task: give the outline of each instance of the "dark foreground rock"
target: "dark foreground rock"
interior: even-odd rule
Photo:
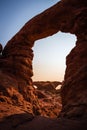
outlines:
[[[0,130],[14,130],[12,129],[21,130],[27,130],[25,129],[35,130],[87,130],[87,0],[61,0],[57,4],[36,16],[26,23],[24,27],[7,43],[4,49],[0,49],[1,54],[0,57],[0,116]],[[61,91],[62,103],[62,110],[57,119],[51,119],[35,115],[41,115],[42,112],[37,93],[34,87],[33,88],[33,83],[32,79],[33,73],[32,65],[33,55],[32,47],[34,46],[34,42],[39,39],[53,35],[59,31],[60,31],[77,35],[77,40],[76,45],[69,54],[66,59],[66,70],[64,80]]]
[[[28,114],[22,114],[10,116],[6,119],[3,120],[5,121],[0,122],[0,130],[15,130],[13,129],[18,130],[29,130],[27,129],[32,130],[87,130],[87,124],[86,126],[87,120],[73,120],[65,118],[60,118],[52,119],[44,117],[39,116],[35,117],[32,116],[27,113]]]

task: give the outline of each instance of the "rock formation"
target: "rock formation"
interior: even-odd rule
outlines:
[[[36,90],[37,95],[39,103],[41,110],[41,114],[42,116],[54,118],[58,116],[61,110],[62,106],[61,101],[61,97],[60,95],[61,89],[56,90],[56,87],[61,84],[63,83],[56,81],[53,82],[49,81],[35,81],[37,82],[33,82],[33,86],[34,85],[37,87]]]
[[[35,81],[37,82],[33,82],[33,86],[34,84],[36,86],[38,90],[42,90],[47,91],[52,93],[56,93],[56,88],[58,85],[62,85],[62,82],[55,81],[51,82],[53,81]]]
[[[59,130],[57,129],[64,130],[78,130],[76,129],[82,130],[86,130],[87,128],[87,123],[86,125],[87,119],[87,78],[86,80],[87,74],[87,0],[61,0],[61,1],[57,3],[57,4],[38,15],[33,18],[28,22],[27,22],[21,30],[9,41],[2,52],[2,56],[0,58],[0,98],[1,104],[0,109],[4,108],[4,110],[1,110],[1,115],[3,111],[6,113],[1,116],[1,119],[2,121],[0,125],[0,129],[7,129],[7,125],[9,124],[8,130],[10,129],[23,130],[27,129],[36,130],[45,130],[43,129],[48,130]],[[66,64],[67,66],[64,81],[62,88],[61,94],[62,98],[62,106],[63,104],[62,111],[58,119],[53,120],[46,118],[36,117],[34,120],[31,116],[31,123],[29,123],[30,117],[30,115],[27,117],[29,120],[26,120],[26,116],[22,119],[25,121],[21,122],[21,114],[20,115],[19,117],[17,116],[20,121],[16,122],[16,126],[15,124],[14,126],[15,118],[11,117],[13,114],[25,113],[25,116],[26,112],[31,113],[35,115],[37,115],[41,113],[39,104],[38,103],[38,99],[35,90],[32,86],[33,86],[32,80],[31,78],[33,74],[32,66],[33,54],[32,48],[34,45],[34,41],[45,37],[50,36],[58,32],[58,31],[67,32],[74,34],[77,36],[77,40],[76,45],[67,57],[66,60]],[[8,110],[14,107],[14,111],[10,112],[9,114]],[[41,127],[36,125],[38,124],[42,124]],[[13,122],[12,122],[11,126],[10,124],[11,118]],[[7,107],[6,105],[5,103],[7,103]]]
[[[0,44],[0,53],[1,53],[3,49],[2,44]]]

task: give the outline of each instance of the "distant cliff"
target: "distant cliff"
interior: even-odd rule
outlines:
[[[38,88],[36,89],[47,91],[54,93],[56,92],[56,87],[63,84],[61,83],[63,82],[53,81],[54,82],[50,81],[35,81],[37,82],[33,82],[33,86],[34,85]]]

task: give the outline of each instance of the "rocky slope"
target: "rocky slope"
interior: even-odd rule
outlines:
[[[48,81],[35,81],[37,82],[33,82],[33,86],[34,85],[37,87],[36,90],[37,95],[41,110],[41,114],[42,116],[54,118],[58,116],[62,108],[61,97],[60,92],[61,94],[61,89],[56,90],[56,88],[58,85],[62,85],[62,83],[57,81],[52,82]]]
[[[24,27],[9,41],[3,50],[0,56],[0,118],[1,122],[0,123],[0,130],[4,129],[9,130],[14,130],[12,129],[21,130],[29,129],[34,130],[58,130],[56,129],[65,130],[86,130],[87,126],[86,121],[87,123],[87,78],[86,80],[87,74],[87,0],[61,0],[57,4],[36,16],[26,23]],[[66,32],[74,34],[77,36],[77,40],[76,45],[69,54],[66,59],[66,64],[67,66],[64,81],[62,88],[61,94],[62,98],[62,110],[58,119],[52,119],[41,117],[32,117],[35,115],[41,114],[41,110],[36,91],[33,87],[32,77],[33,73],[32,65],[33,55],[32,47],[34,46],[34,41],[54,34],[59,31]],[[42,125],[36,125],[40,123]]]

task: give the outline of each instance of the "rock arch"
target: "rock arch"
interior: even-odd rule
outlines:
[[[62,98],[63,108],[61,113],[60,116],[65,116],[70,118],[85,117],[87,114],[87,84],[86,75],[87,77],[87,27],[86,22],[87,24],[87,1],[85,0],[61,0],[61,1],[57,3],[57,4],[38,15],[33,18],[28,22],[27,22],[21,30],[8,42],[4,49],[2,53],[2,57],[0,59],[0,78],[3,74],[3,72],[7,75],[5,79],[6,81],[8,80],[10,85],[14,87],[19,90],[19,91],[27,101],[34,100],[32,101],[33,105],[36,104],[35,90],[32,88],[32,82],[31,78],[33,74],[32,70],[32,66],[33,54],[32,48],[34,45],[34,41],[54,34],[59,31],[66,32],[71,32],[69,33],[74,34],[77,36],[77,40],[76,45],[75,47],[67,57],[66,62],[67,67],[66,69],[65,80],[62,89],[62,93],[61,91]],[[5,87],[3,88],[7,89],[8,86],[5,82],[4,86],[0,80],[0,85]],[[36,105],[35,107],[33,107],[34,112],[40,107]],[[8,96],[10,90],[9,90],[8,88],[7,93]],[[3,93],[5,92],[4,90]]]

